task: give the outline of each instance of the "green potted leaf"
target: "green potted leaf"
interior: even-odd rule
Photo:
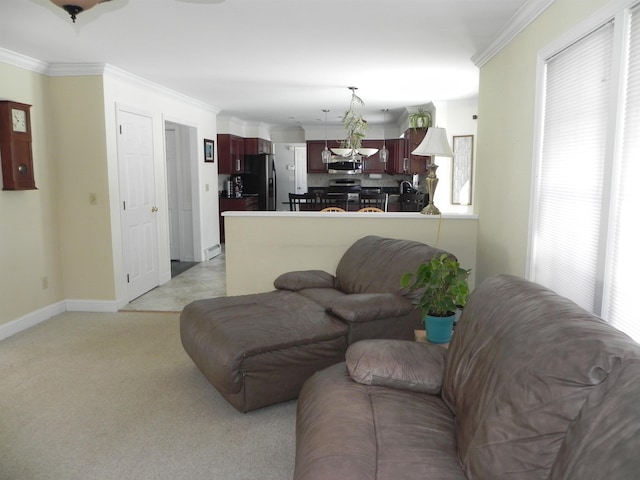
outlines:
[[[427,128],[431,126],[432,120],[432,116],[430,112],[420,107],[417,112],[413,112],[408,115],[409,126],[415,130],[419,128]]]
[[[451,337],[456,310],[463,307],[466,303],[470,292],[467,281],[470,271],[460,267],[459,262],[447,254],[443,254],[419,266],[415,272],[406,273],[401,279],[401,287],[408,287],[412,290],[421,290],[420,297],[415,301],[416,308],[421,310],[425,323],[425,329],[427,333],[427,339],[433,343],[448,343]]]

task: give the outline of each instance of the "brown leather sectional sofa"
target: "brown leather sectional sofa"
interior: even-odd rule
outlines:
[[[284,273],[274,281],[275,291],[256,294],[198,300],[184,307],[180,320],[180,335],[184,349],[211,384],[239,411],[244,412],[296,398],[304,382],[315,372],[344,360],[347,347],[358,340],[376,338],[411,339],[415,328],[421,328],[421,313],[412,305],[417,293],[401,288],[400,279],[404,273],[415,270],[418,265],[447,252],[419,242],[373,236],[367,236],[358,240],[345,251],[337,266],[335,274],[316,270]]]
[[[427,479],[534,479],[611,480],[640,478],[640,345],[616,329],[555,293],[518,277],[503,275],[488,279],[475,289],[460,319],[448,350],[436,345],[396,340],[365,340],[349,346],[345,361],[317,373],[305,383],[297,403],[295,480],[358,479],[394,480]]]

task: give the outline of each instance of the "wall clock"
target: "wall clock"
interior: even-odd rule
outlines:
[[[23,190],[36,189],[33,171],[32,144],[30,117],[30,105],[5,100],[0,102],[0,159],[2,166],[3,190]]]

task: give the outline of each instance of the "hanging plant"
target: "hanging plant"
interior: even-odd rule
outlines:
[[[409,126],[415,130],[419,128],[427,128],[431,126],[432,122],[432,116],[430,112],[420,107],[417,112],[410,113],[408,116]]]
[[[340,142],[342,148],[358,149],[361,148],[362,144],[368,124],[361,114],[357,114],[355,110],[356,105],[364,106],[364,102],[355,93],[356,87],[349,87],[352,92],[352,96],[349,108],[344,115],[342,121],[347,133],[346,138]]]

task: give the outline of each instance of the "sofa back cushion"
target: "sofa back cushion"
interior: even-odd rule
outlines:
[[[472,294],[459,321],[449,349],[443,384],[443,398],[456,416],[456,431],[460,461],[469,478],[544,479],[548,477],[571,423],[579,414],[589,395],[621,364],[639,356],[640,346],[623,334],[568,300],[538,285],[517,277],[502,275],[484,281]]]
[[[343,255],[336,269],[336,288],[345,293],[392,293],[402,295],[412,300],[418,297],[418,293],[401,288],[400,279],[405,273],[415,271],[420,264],[427,262],[433,258],[447,252],[416,241],[394,239],[375,236],[367,236],[355,242]]]

